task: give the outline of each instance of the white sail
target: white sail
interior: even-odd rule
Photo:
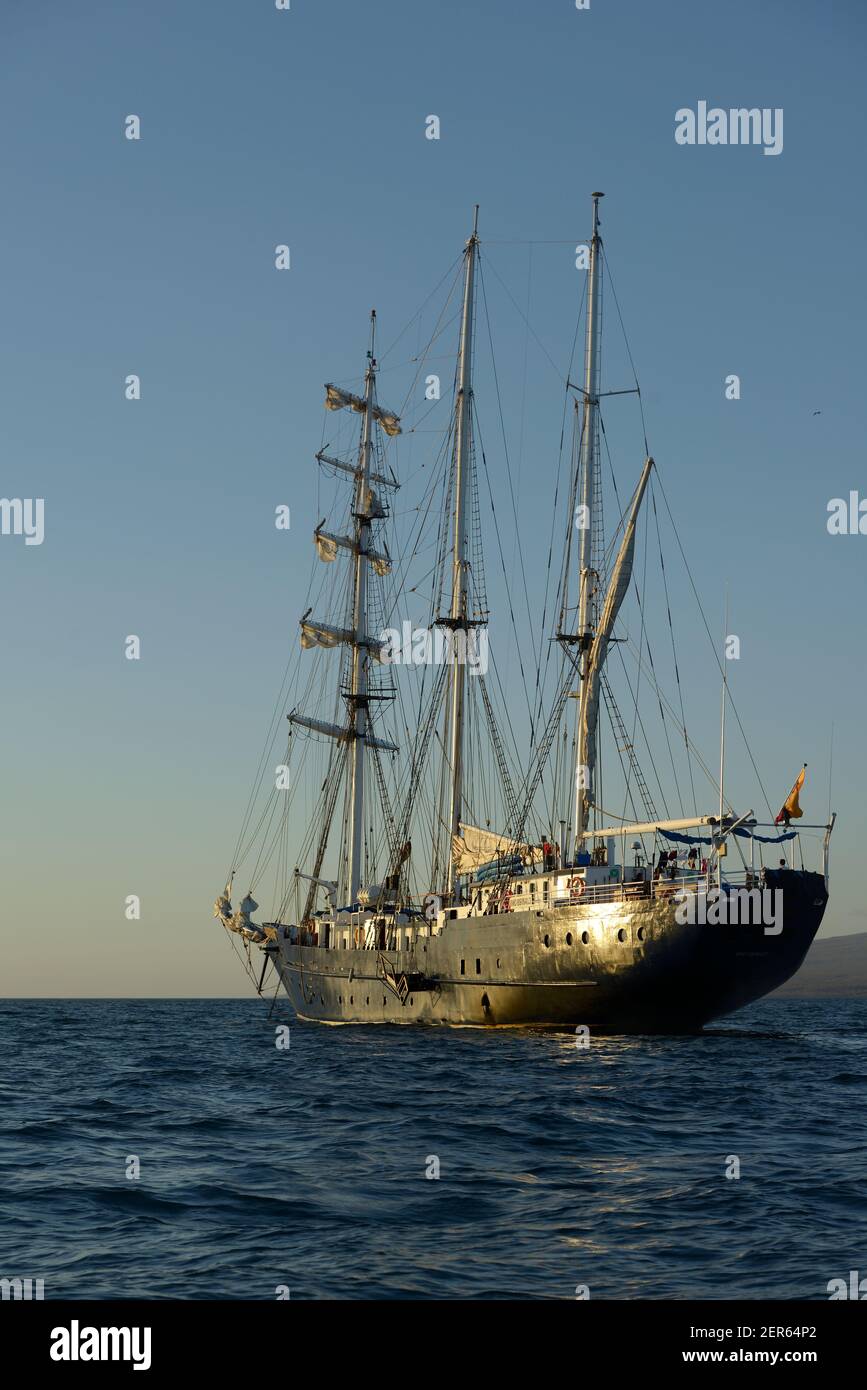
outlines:
[[[335,410],[350,407],[360,413],[364,413],[366,406],[365,400],[329,383],[325,384],[326,393],[325,408],[331,410]]]
[[[333,562],[337,557],[338,547],[344,538],[337,538],[317,531],[314,536],[315,543],[319,559],[325,562]]]
[[[288,719],[292,723],[332,738],[338,741],[345,742],[354,736],[354,731],[343,726],[294,713],[288,714]],[[398,746],[388,741],[375,738],[365,734],[364,742],[367,746],[382,751],[395,753],[399,751]]]
[[[351,630],[337,627],[322,623],[301,620],[301,646],[305,649],[317,646],[331,649],[342,643],[355,644],[367,648],[376,661],[382,661],[385,644],[380,639],[367,636],[357,639]]]
[[[585,769],[584,810],[578,830],[579,837],[586,826],[586,814],[592,801],[595,769],[595,738],[598,720],[600,680],[613,628],[630,583],[634,556],[636,522],[653,463],[653,459],[647,458],[633,500],[622,540],[614,566],[596,632],[590,648],[581,689],[581,712],[579,730],[579,766]]]
[[[331,411],[349,407],[361,414],[368,408],[365,400],[327,382],[325,406]],[[378,422],[386,434],[392,437],[401,432],[399,417],[393,412],[376,405],[372,409],[372,418]]]
[[[460,829],[462,833],[452,838],[452,855],[456,874],[464,875],[499,857],[521,856],[527,863],[533,861],[541,862],[542,850],[524,843],[516,843],[506,834],[491,832],[478,827],[461,823]]]
[[[388,436],[393,437],[402,432],[399,417],[391,411],[388,411],[377,406],[373,411],[373,415]]]
[[[318,529],[314,534],[314,538],[319,558],[325,562],[333,562],[336,558],[339,547],[355,554],[358,554],[358,546],[353,537],[339,536]],[[364,551],[365,558],[372,564],[375,571],[381,578],[391,572],[391,564],[388,556],[375,551]]]

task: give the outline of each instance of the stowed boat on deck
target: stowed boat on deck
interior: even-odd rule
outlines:
[[[706,921],[707,912],[678,913],[678,906],[694,894],[698,904],[714,887],[707,874],[685,872],[675,879],[654,879],[646,869],[621,882],[620,870],[603,865],[561,872],[530,873],[511,879],[491,902],[480,884],[467,905],[442,909],[429,919],[419,912],[363,911],[320,918],[316,931],[282,927],[265,947],[300,1018],[336,1022],[438,1023],[483,1026],[520,1025],[690,1031],[777,988],[799,967],[821,923],[828,897],[824,874],[786,868],[728,877],[721,892],[761,887],[782,892],[783,930],[770,929],[751,911],[748,921],[721,925]]]

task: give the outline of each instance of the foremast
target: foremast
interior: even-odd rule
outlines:
[[[371,312],[364,395],[359,397],[326,383],[326,409],[350,408],[364,416],[356,463],[351,464],[322,452],[315,457],[320,464],[354,477],[352,512],[353,535],[336,535],[317,527],[314,536],[320,560],[331,562],[340,551],[351,556],[352,577],[346,626],[338,627],[310,619],[309,610],[301,619],[301,647],[343,645],[349,648],[349,680],[342,692],[347,708],[347,723],[341,726],[294,712],[288,716],[292,723],[346,744],[346,826],[340,861],[338,895],[348,904],[356,904],[363,877],[365,809],[365,757],[368,749],[397,752],[396,745],[371,735],[370,705],[374,695],[370,687],[370,662],[381,658],[382,641],[369,633],[368,585],[370,566],[382,576],[391,570],[388,554],[377,551],[372,544],[372,524],[387,515],[375,488],[398,488],[397,480],[374,469],[374,423],[378,423],[389,437],[400,433],[399,417],[376,404],[375,312]],[[322,828],[311,875],[302,875],[311,882],[303,919],[309,918],[320,878],[336,797],[326,795]]]
[[[368,669],[370,654],[365,644],[368,630],[367,613],[367,582],[372,518],[366,502],[370,489],[372,434],[376,371],[375,342],[376,312],[371,310],[370,341],[365,379],[365,406],[353,513],[355,524],[355,541],[353,599],[353,633],[350,688],[346,696],[353,735],[349,743],[349,818],[347,834],[348,861],[347,870],[347,902],[356,903],[361,882],[365,757],[365,743],[368,727]]]

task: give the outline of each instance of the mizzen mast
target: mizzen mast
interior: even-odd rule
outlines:
[[[450,780],[448,822],[449,845],[446,893],[450,901],[454,896],[456,876],[452,842],[459,835],[462,812],[464,709],[466,667],[456,635],[462,631],[465,651],[470,624],[467,594],[467,484],[471,465],[472,393],[472,348],[475,262],[478,244],[478,205],[475,206],[473,231],[465,249],[464,287],[455,414],[455,459],[454,472],[452,593],[449,617],[439,619],[440,624],[450,629],[454,650],[450,670],[447,747],[450,761]]]
[[[595,502],[594,494],[598,467],[598,421],[601,356],[600,350],[601,328],[600,276],[602,244],[599,232],[599,201],[604,193],[594,191],[592,233],[590,248],[586,330],[585,365],[579,472],[581,478],[579,572],[579,601],[577,635],[579,670],[581,680],[577,713],[574,815],[574,831],[576,847],[586,827],[586,774],[581,738],[586,702],[589,652],[593,639],[595,597],[599,576],[593,566],[594,523],[602,519],[594,516]]]

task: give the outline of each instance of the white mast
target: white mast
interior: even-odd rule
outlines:
[[[365,413],[360,448],[354,510],[356,550],[354,561],[354,579],[352,612],[353,630],[351,677],[349,698],[352,733],[349,750],[349,774],[350,778],[347,885],[349,905],[356,903],[362,878],[365,741],[368,719],[368,665],[370,658],[367,642],[367,570],[371,528],[368,501],[370,486],[373,418],[376,365],[374,356],[376,312],[371,310],[370,346],[365,381]]]
[[[581,738],[577,735],[582,726],[586,683],[587,653],[592,641],[592,601],[595,583],[598,577],[592,569],[593,501],[598,403],[599,399],[601,307],[598,294],[602,243],[599,234],[599,199],[605,195],[599,191],[591,194],[593,202],[593,225],[590,249],[585,358],[585,373],[580,460],[582,523],[579,557],[580,588],[579,593],[578,638],[581,681],[576,730],[575,807],[574,821],[576,846],[580,845],[585,826],[584,774],[582,767]]]
[[[724,808],[724,784],[727,681],[728,606],[728,588],[726,588],[725,615],[725,626],[723,654],[723,673],[721,705],[720,766],[719,785],[720,789],[719,808],[719,823],[717,853],[717,885],[721,888],[721,859],[723,846],[722,831]]]
[[[459,355],[458,383],[455,407],[455,480],[454,487],[452,601],[447,625],[451,632],[455,650],[451,668],[449,700],[449,751],[451,774],[448,823],[449,831],[446,895],[450,901],[454,895],[455,875],[452,841],[459,832],[462,810],[463,728],[465,664],[455,636],[460,629],[466,635],[469,628],[466,577],[466,497],[470,458],[472,391],[471,376],[472,352],[474,271],[477,245],[478,205],[475,206],[473,233],[466,244],[464,290]]]
[[[376,551],[371,545],[373,524],[388,515],[373,488],[398,489],[396,476],[373,470],[374,427],[377,423],[390,438],[401,432],[399,417],[376,403],[375,311],[371,311],[370,347],[367,356],[364,397],[355,395],[331,383],[326,383],[326,410],[351,409],[364,417],[356,462],[348,463],[321,450],[316,456],[320,465],[353,477],[352,535],[334,534],[318,526],[313,535],[321,561],[330,563],[341,553],[351,556],[352,574],[347,626],[337,626],[311,617],[309,609],[301,619],[301,648],[347,646],[352,649],[348,688],[341,691],[348,705],[348,722],[339,725],[292,710],[287,717],[292,724],[347,744],[346,834],[341,851],[341,900],[356,902],[363,870],[365,753],[369,749],[397,753],[397,745],[372,735],[369,707],[372,698],[385,698],[381,692],[369,690],[370,660],[382,658],[383,642],[368,632],[368,566],[372,565],[377,574],[384,575],[390,571],[389,554]],[[324,820],[316,852],[304,918],[309,916],[317,889],[324,881],[321,874],[335,801],[326,799]]]

